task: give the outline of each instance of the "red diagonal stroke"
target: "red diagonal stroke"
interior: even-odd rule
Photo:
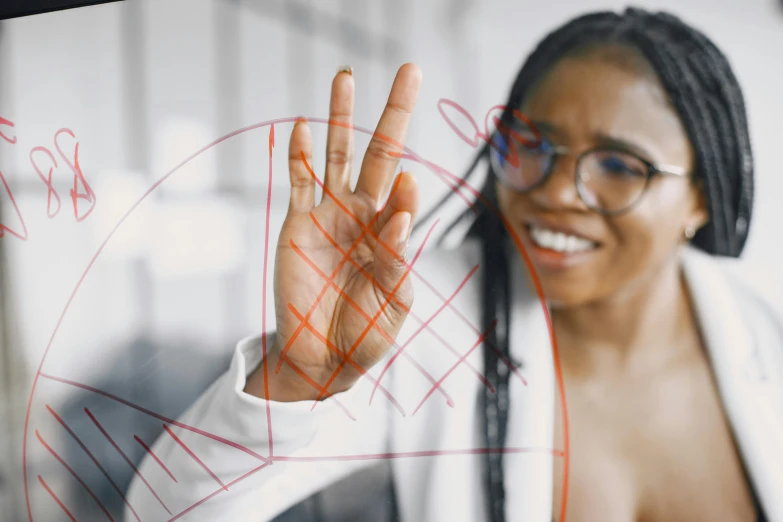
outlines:
[[[46,379],[51,380],[86,390],[97,394],[125,405],[167,423],[192,432],[196,433],[244,452],[264,462],[268,459],[245,447],[229,440],[169,418],[114,395],[96,388],[74,381],[54,376],[41,372],[40,376]]]
[[[103,474],[109,482],[113,488],[120,496],[139,522],[141,522],[139,516],[130,504],[122,491],[92,453],[75,433],[71,429],[59,415],[47,404],[46,408],[65,429],[69,434],[77,443]]]
[[[39,377],[43,374],[42,370],[56,337],[73,301],[103,250],[116,232],[136,209],[166,180],[203,153],[223,142],[243,133],[278,123],[289,123],[297,121],[299,117],[293,118],[280,118],[251,124],[216,138],[188,156],[156,180],[144,194],[140,196],[114,226],[93,255],[73,288],[50,336],[38,365],[29,394],[25,412],[24,435],[22,442],[23,478],[26,506],[29,520],[33,521],[27,479],[27,436],[33,400],[37,387]],[[552,348],[557,384],[560,390],[564,439],[564,473],[560,519],[564,521],[567,504],[569,457],[569,427],[562,372],[557,341],[549,312],[544,303],[545,299],[542,285],[528,254],[518,236],[511,233],[512,238],[526,265],[530,271],[535,292],[541,303]],[[483,194],[450,172],[422,158],[406,148],[406,156],[430,169],[453,191],[467,201],[458,187],[466,190],[483,203],[501,219],[508,230],[512,231],[512,225]],[[265,462],[268,460],[246,448],[235,446]],[[374,131],[351,125],[354,130],[370,135]],[[309,122],[328,123],[327,119],[309,118]],[[215,440],[221,440],[212,434],[201,433]],[[500,355],[502,361],[510,365],[508,361]],[[509,366],[516,375],[515,367]],[[266,372],[266,361],[263,368]]]
[[[439,387],[442,383],[462,362],[465,359],[482,343],[484,339],[495,326],[498,320],[493,320],[489,327],[477,340],[471,347],[444,375],[428,393],[427,393],[414,410],[413,415],[419,410],[424,403],[434,392],[435,388]]]
[[[413,319],[421,325],[424,325],[429,332],[454,355],[459,357],[457,351],[450,345],[433,329],[426,323],[408,307],[394,296],[395,303],[408,313]],[[388,291],[362,266],[355,260],[351,257],[350,261],[364,276],[375,283],[384,294],[388,294]],[[343,252],[342,248],[329,234],[318,221],[311,212],[311,218],[316,226],[332,244],[337,250]],[[480,371],[468,361],[466,363],[470,369],[474,372],[479,380],[487,387],[494,392],[494,389]],[[403,352],[407,359],[415,363],[411,357],[405,352]],[[450,303],[451,298],[445,301]],[[375,390],[371,393],[374,397]],[[378,382],[381,382],[379,377]],[[372,395],[370,400],[372,402]]]
[[[311,386],[320,392],[325,392],[324,388],[320,385],[296,365],[290,358],[286,357],[285,361],[294,371],[296,373]],[[326,398],[334,400],[336,404],[351,420],[356,421],[355,417],[335,396],[330,396]]]
[[[134,472],[146,486],[161,505],[170,515],[172,514],[160,497],[133,463],[116,443],[113,439],[103,427],[97,419],[87,407],[83,408],[87,415],[103,435],[126,462],[133,470]]]
[[[168,468],[153,451],[141,438],[134,434],[134,438],[143,448],[159,465],[171,478],[174,482],[178,482],[177,480]]]
[[[392,355],[387,362],[380,373],[377,382],[380,382],[383,377],[391,366],[398,356],[402,354],[405,349],[443,310],[456,296],[468,282],[474,273],[478,270],[479,266],[477,264],[466,276],[457,288],[452,294],[410,337],[400,347],[399,351]],[[370,396],[370,403],[371,403],[377,387],[377,383]],[[487,382],[487,383],[494,394],[494,388]]]
[[[390,336],[386,331],[376,324],[373,324],[372,319],[363,309],[334,282],[330,281],[329,283],[345,300],[354,309],[386,339],[397,350],[399,346],[395,339]],[[319,269],[312,260],[307,257],[305,253],[298,248],[294,243],[292,247],[312,269],[318,273],[321,278],[328,279],[328,276]],[[436,379],[408,353],[403,353],[406,357],[419,371],[428,380],[434,384]],[[443,389],[442,393],[447,402],[450,407],[454,406],[453,400]]]
[[[381,391],[398,410],[404,418],[406,415],[402,407],[393,395],[382,385],[380,385],[376,379],[360,365],[350,358],[348,363],[362,375],[366,377],[372,384],[377,384]],[[334,344],[325,337],[308,321],[306,327],[319,341],[323,343],[333,352],[337,354],[343,353]],[[288,307],[299,321],[304,321],[304,316],[289,302]]]
[[[305,166],[315,181],[321,188],[324,194],[331,198],[337,205],[361,227],[364,229],[366,227],[357,216],[353,213],[329,190],[325,186],[315,175],[302,152],[302,158]],[[377,242],[400,262],[410,269],[420,280],[442,300],[446,300],[424,277],[414,270],[412,266],[408,267],[407,261],[398,255],[393,248],[379,238],[376,238]],[[509,368],[515,374],[527,385],[526,381],[521,375],[516,367],[493,346],[489,346]],[[450,309],[457,313],[460,318],[478,334],[479,330],[472,325],[453,305],[449,305]],[[411,156],[409,157],[419,162],[423,162]],[[476,192],[478,197],[483,197],[480,193]],[[467,187],[475,191],[476,190],[466,184]],[[543,296],[543,292],[539,292],[539,297]],[[430,165],[425,159],[424,164]]]
[[[339,373],[344,366],[346,361],[355,351],[369,332],[390,303],[392,298],[403,284],[411,269],[418,259],[437,222],[436,221],[430,229],[422,242],[409,266],[407,264],[405,270],[397,283],[392,290],[390,295],[385,298],[379,309],[354,343],[350,350],[345,354],[330,378],[323,387],[327,390],[337,377]],[[313,408],[319,403],[314,402]],[[322,398],[320,395],[317,400]]]
[[[487,342],[486,344],[490,349],[496,353],[499,358],[509,369],[513,373],[518,377],[525,386],[527,386],[527,381],[516,366],[503,355],[502,353],[493,343]],[[473,330],[475,334],[479,335],[481,331],[471,323],[469,319],[450,303],[448,306],[450,310],[454,312],[462,321],[466,325]],[[414,271],[414,273],[440,300],[445,300],[444,296],[422,276]]]
[[[180,518],[191,511],[212,498],[224,491],[223,487],[216,490],[198,501],[167,521],[168,522],[172,522]],[[232,487],[242,481],[271,464],[271,459],[265,463],[253,469],[227,484]]]
[[[227,487],[223,483],[201,459],[200,459],[186,446],[166,424],[162,424],[164,429],[174,440],[177,444],[181,446],[184,451],[189,455],[219,484],[227,491]]]
[[[330,284],[339,273],[343,266],[350,258],[351,253],[361,244],[367,234],[376,239],[377,238],[370,229],[380,217],[383,209],[381,211],[377,212],[368,223],[367,227],[363,228],[362,232],[353,243],[335,268],[308,311],[304,316],[308,321],[317,308],[321,300],[330,286]],[[293,343],[304,328],[304,323],[300,323],[282,350],[280,358],[274,372],[279,373],[283,360]],[[311,176],[317,180],[320,185],[320,181],[312,170],[307,162],[303,151],[301,151],[302,160]],[[396,190],[400,181],[396,181],[391,190],[390,196],[387,200],[387,205],[389,200]],[[293,238],[289,242],[293,246]]]
[[[38,475],[38,479],[42,485],[59,506],[65,513],[73,522],[78,522],[76,519],[64,504],[52,490],[44,480],[41,475]]]
[[[98,506],[106,515],[110,521],[114,522],[114,520],[106,508],[101,502],[100,500],[83,480],[79,476],[59,455],[55,450],[48,445],[40,434],[38,430],[35,431],[36,436],[41,443],[54,458],[63,465],[92,498]]]
[[[460,189],[464,188],[473,193],[476,198],[476,202],[480,201],[494,209],[493,205],[479,192],[468,183],[450,173],[445,169],[429,161],[409,153],[399,154],[400,159],[407,159],[422,164],[439,176],[446,176],[454,179],[455,186],[450,187],[456,194],[463,195]],[[508,367],[510,371],[518,377],[526,387],[528,383],[517,367],[502,354],[498,348],[491,343],[487,343],[488,347],[497,354],[500,360]],[[415,270],[411,272],[424,283],[440,300],[445,300],[444,296],[425,278]],[[469,327],[479,336],[480,330],[475,326],[456,308],[450,303],[449,308]],[[512,234],[514,240],[528,267],[532,268],[532,264],[529,260],[526,252],[516,236]],[[535,278],[534,283],[539,299],[543,300],[543,291],[540,287],[539,281]],[[393,255],[397,255],[393,248],[379,239],[378,243]],[[507,229],[511,230],[510,225],[505,218],[498,214]],[[362,223],[356,217],[352,215],[355,221]],[[475,203],[468,202],[472,207]],[[349,213],[348,209],[343,209]],[[548,319],[548,314],[544,312]],[[335,198],[329,193],[330,197]]]

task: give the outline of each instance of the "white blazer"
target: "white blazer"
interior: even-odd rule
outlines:
[[[369,405],[373,385],[364,377],[350,390],[318,404],[269,402],[243,393],[247,375],[260,363],[261,351],[259,337],[240,341],[229,368],[171,428],[189,452],[165,432],[154,445],[153,452],[177,479],[177,483],[149,456],[139,468],[148,485],[135,478],[126,499],[142,520],[179,520],[257,522],[270,519],[331,483],[382,458],[391,458],[400,516],[405,521],[486,521],[481,465],[479,394],[484,386],[479,376],[483,368],[479,340],[480,271],[473,275],[447,308],[433,290],[448,298],[480,259],[478,244],[467,243],[453,251],[434,251],[422,254],[415,269],[427,278],[428,285],[414,276],[415,304],[397,340],[400,345],[421,329],[381,382],[386,392],[379,389]],[[725,410],[758,498],[770,522],[783,522],[783,334],[780,318],[745,284],[731,274],[720,260],[684,247],[681,259]],[[542,307],[527,286],[524,264],[519,258],[512,279],[511,358],[524,362],[521,373],[510,375],[511,406],[504,467],[507,490],[506,507],[508,520],[553,521],[551,487],[555,460],[563,457],[553,452],[555,380],[552,352]],[[442,307],[442,311],[423,330],[413,315],[425,321]],[[378,377],[385,360],[369,372]],[[430,394],[434,382],[442,381],[440,387]],[[128,509],[126,520],[136,519]]]

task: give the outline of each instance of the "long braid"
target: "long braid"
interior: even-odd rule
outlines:
[[[518,109],[535,83],[560,58],[602,44],[623,44],[638,50],[652,67],[680,118],[691,142],[695,155],[694,181],[702,185],[709,214],[709,222],[697,231],[691,243],[698,248],[715,255],[739,257],[745,245],[750,224],[753,198],[753,160],[744,101],[740,87],[727,59],[705,35],[672,15],[630,8],[621,14],[612,12],[596,12],[573,19],[546,36],[526,59],[511,89],[501,122],[508,125],[513,119],[512,109]],[[487,447],[499,448],[504,446],[509,402],[508,390],[509,372],[500,361],[498,352],[509,360],[509,343],[510,291],[506,232],[497,213],[498,204],[493,175],[487,174],[481,193],[489,204],[477,202],[476,208],[467,210],[448,229],[445,236],[461,221],[478,212],[466,235],[480,241],[484,266],[482,282],[482,331],[491,331],[484,344],[484,369],[487,380],[495,387],[497,393],[484,392],[480,399],[486,416],[483,433]],[[487,452],[484,462],[484,475],[487,488],[487,512],[491,522],[505,521],[502,453]],[[488,155],[490,147],[483,147],[463,178],[468,179]],[[427,216],[434,214],[452,196],[451,190]],[[496,329],[489,328],[497,318]]]

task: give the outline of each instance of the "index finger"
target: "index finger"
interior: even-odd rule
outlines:
[[[356,187],[356,192],[363,192],[377,202],[389,190],[404,144],[411,115],[417,99],[421,82],[421,71],[415,64],[409,63],[400,67],[393,83],[387,103],[365,154]]]

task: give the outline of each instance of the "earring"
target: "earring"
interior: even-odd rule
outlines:
[[[687,240],[691,240],[694,237],[695,233],[695,228],[691,225],[687,225],[684,231],[684,235]]]

